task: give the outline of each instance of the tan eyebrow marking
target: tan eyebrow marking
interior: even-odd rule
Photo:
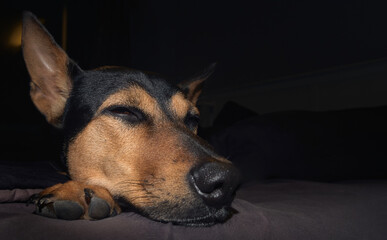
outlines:
[[[119,91],[115,93],[108,97],[102,105],[98,108],[97,114],[101,113],[102,110],[115,105],[125,105],[137,107],[145,112],[150,115],[154,116],[162,113],[157,102],[153,97],[148,94],[145,90],[138,86],[134,85]]]
[[[178,92],[176,94],[171,97],[169,108],[170,108],[171,112],[173,112],[178,118],[183,119],[186,115],[193,107],[192,103],[191,103],[186,99],[182,93]]]

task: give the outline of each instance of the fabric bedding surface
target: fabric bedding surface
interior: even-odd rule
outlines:
[[[197,228],[178,226],[153,221],[134,213],[123,213],[118,216],[97,221],[89,221],[83,220],[69,221],[47,218],[32,214],[34,206],[27,206],[23,203],[0,203],[0,235],[2,239],[108,239],[239,239],[363,239],[386,239],[387,233],[386,223],[387,213],[387,181],[368,181],[329,183],[325,183],[301,181],[279,180],[264,183],[252,182],[245,184],[239,191],[232,207],[239,212],[225,223],[205,228]],[[6,193],[2,190],[1,195]]]
[[[25,202],[34,194],[38,193],[43,190],[41,189],[10,189],[12,190],[5,189],[1,190],[0,188],[0,203],[22,202]]]
[[[0,189],[38,189],[45,188],[49,187],[58,183],[63,183],[69,180],[67,176],[60,174],[56,168],[49,162],[45,161],[38,162],[18,161],[0,161]]]

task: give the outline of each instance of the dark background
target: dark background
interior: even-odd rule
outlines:
[[[10,38],[21,24],[21,14],[23,10],[30,10],[40,18],[59,44],[62,44],[63,9],[67,10],[67,37],[66,52],[84,69],[89,69],[104,65],[122,65],[163,74],[175,81],[181,80],[191,75],[215,61],[218,63],[216,72],[205,88],[204,97],[209,102],[210,96],[229,92],[244,86],[257,86],[268,83],[273,79],[292,79],[296,76],[339,69],[344,66],[350,66],[354,69],[363,64],[384,63],[387,53],[386,13],[387,1],[361,1],[357,0],[345,1],[287,1],[283,0],[243,1],[204,0],[194,1],[125,0],[67,1],[26,1],[14,0],[0,2],[0,25],[1,109],[0,128],[3,140],[0,157],[7,160],[20,159],[48,159],[56,157],[60,147],[54,130],[45,123],[44,119],[33,106],[29,98],[28,75],[21,54],[20,47],[10,45]],[[344,109],[360,106],[369,99],[368,106],[376,106],[385,104],[387,100],[382,96],[375,98],[373,91],[364,91],[360,103],[348,100],[345,91],[341,90],[332,101],[334,105]],[[275,112],[280,108],[271,101],[266,101],[263,112]],[[219,106],[212,108],[203,102],[203,112],[214,115]],[[295,103],[281,110],[290,110],[303,108]],[[263,104],[250,99],[247,107]],[[328,109],[321,100],[314,108]],[[387,94],[387,89],[377,86],[372,87]],[[278,97],[277,102],[286,102],[290,99]],[[206,122],[207,127],[212,125],[211,119]],[[228,99],[227,93],[223,98]]]

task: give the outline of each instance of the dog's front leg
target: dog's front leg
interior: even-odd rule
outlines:
[[[119,214],[121,211],[120,207],[116,203],[111,195],[105,188],[93,185],[88,185],[80,182],[70,181],[63,184],[58,184],[44,190],[40,193],[32,196],[30,201],[36,205],[35,213],[43,216],[68,220],[84,219],[95,220],[101,219]]]

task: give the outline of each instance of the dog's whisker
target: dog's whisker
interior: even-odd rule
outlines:
[[[124,190],[119,192],[122,194],[128,193],[131,194],[140,193],[143,191],[139,190]]]
[[[123,183],[147,183],[143,180],[126,180],[118,182],[118,184]]]
[[[131,199],[147,198],[150,198],[148,199],[153,198],[161,198],[159,196],[149,195],[143,196],[139,195],[141,196],[131,197]]]
[[[153,183],[148,183],[148,181],[144,180],[123,180],[125,181],[118,182],[117,185],[128,184],[132,184],[147,185],[153,185]]]

